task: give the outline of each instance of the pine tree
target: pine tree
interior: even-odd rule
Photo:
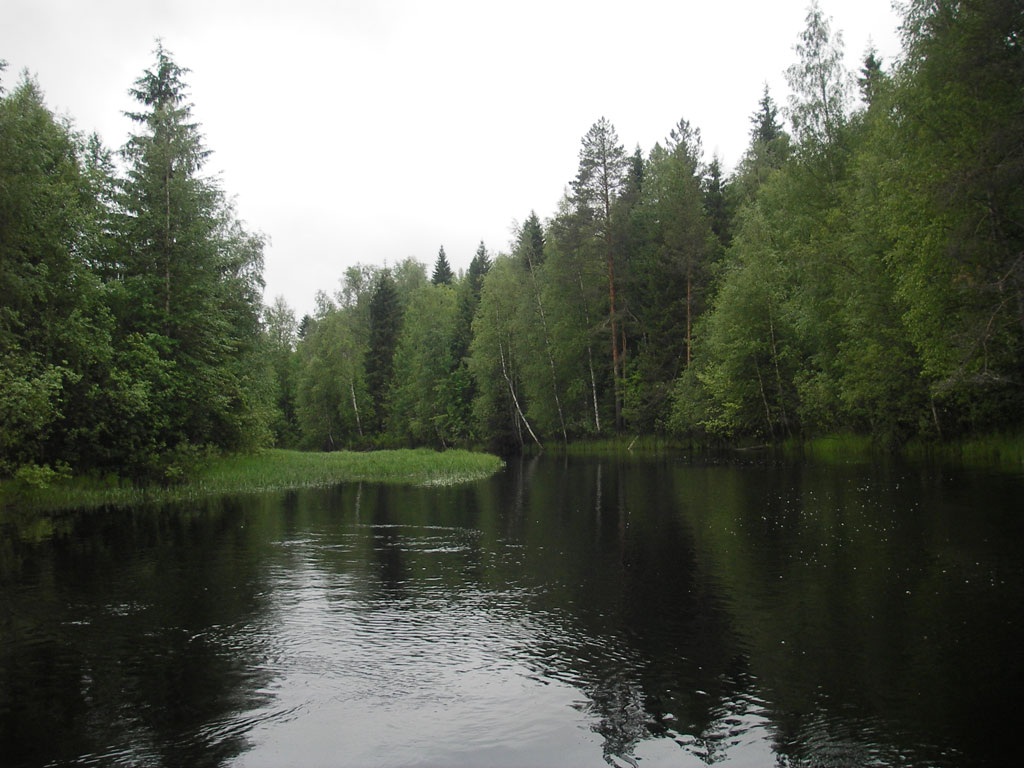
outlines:
[[[590,223],[594,238],[599,241],[607,269],[609,319],[612,353],[612,368],[616,430],[622,428],[622,355],[624,344],[620,338],[616,290],[615,256],[612,232],[612,207],[621,189],[627,167],[626,156],[613,125],[603,116],[590,129],[581,141],[578,172],[572,185],[577,213]]]

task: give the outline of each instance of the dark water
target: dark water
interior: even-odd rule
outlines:
[[[668,460],[628,463],[544,459],[515,464],[491,480],[458,488],[418,489],[361,485],[222,500],[198,506],[96,512],[41,521],[6,513],[0,542],[0,765],[207,766],[452,765],[995,766],[1015,764],[1021,747],[1024,477],[909,467],[695,466]]]

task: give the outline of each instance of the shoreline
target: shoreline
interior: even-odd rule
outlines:
[[[0,483],[0,509],[20,509],[46,512],[79,510],[98,507],[182,501],[236,493],[261,493],[280,490],[330,486],[346,482],[375,482],[429,486],[455,485],[487,478],[505,466],[501,459],[490,454],[459,450],[440,452],[424,448],[361,452],[347,451],[320,453],[270,448],[255,454],[239,454],[211,459],[182,483],[168,486],[152,485],[136,486],[120,478],[81,476],[57,482],[42,488],[20,487],[12,480]]]

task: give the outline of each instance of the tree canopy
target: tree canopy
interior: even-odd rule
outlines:
[[[790,92],[781,109],[767,87],[750,112],[749,145],[733,169],[706,155],[699,127],[681,118],[654,147],[627,153],[611,121],[601,116],[580,139],[576,171],[556,209],[544,217],[531,210],[503,253],[480,246],[464,272],[455,273],[442,246],[430,272],[418,259],[348,267],[337,293],[319,292],[316,312],[299,320],[282,299],[262,306],[263,238],[240,223],[217,179],[203,173],[208,157],[182,68],[162,45],[132,88],[134,130],[118,156],[48,110],[40,85],[27,75],[0,94],[0,475],[34,478],[93,471],[172,481],[205,452],[244,450],[273,442],[319,449],[392,445],[486,445],[509,450],[616,433],[657,432],[708,441],[770,441],[850,429],[888,444],[1020,428],[1024,404],[1024,155],[1022,16],[1012,0],[912,0],[903,7],[903,56],[890,64],[868,49],[855,76],[844,68],[842,36],[813,2],[786,74]]]

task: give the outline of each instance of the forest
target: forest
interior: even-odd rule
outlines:
[[[412,446],[482,446],[505,453],[616,435],[662,435],[703,444],[767,443],[845,432],[869,436],[881,447],[1021,431],[1024,401],[1024,12],[1017,0],[912,0],[904,5],[900,60],[886,63],[869,49],[856,73],[844,69],[841,39],[816,3],[811,5],[786,76],[790,91],[783,105],[766,89],[751,110],[749,147],[728,175],[719,157],[706,158],[700,130],[683,117],[653,148],[628,151],[603,116],[581,137],[578,172],[554,212],[508,212],[520,220],[506,252],[492,252],[482,242],[467,270],[455,275],[442,246],[432,266],[410,258],[389,267],[363,264],[347,269],[336,290],[317,293],[315,314],[299,319],[282,298],[263,306],[263,239],[242,225],[217,181],[203,173],[207,157],[182,69],[163,46],[132,89],[137,130],[117,153],[48,110],[41,86],[27,74],[0,95],[0,476],[38,482],[71,474],[108,473],[131,479],[174,481],[210,453],[244,452],[271,445],[327,450]]]

